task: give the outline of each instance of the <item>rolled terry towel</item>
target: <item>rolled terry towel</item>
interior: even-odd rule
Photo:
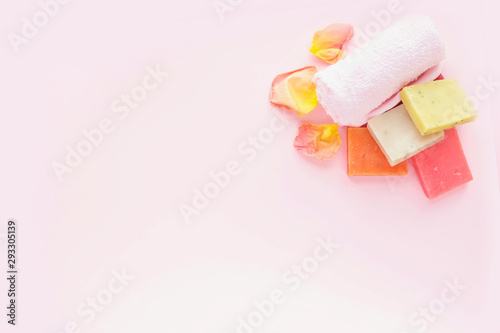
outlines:
[[[344,59],[317,73],[313,79],[317,86],[316,90],[319,102],[336,123],[342,126],[362,126],[370,119],[386,111],[383,105],[392,105],[394,102],[388,103],[403,87],[416,80],[423,74],[432,69],[438,68],[441,61],[445,60],[446,54],[445,45],[432,21],[429,17],[420,15],[413,15],[407,17],[386,29],[363,47],[349,55]]]

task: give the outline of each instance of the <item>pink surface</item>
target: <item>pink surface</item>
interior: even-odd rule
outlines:
[[[449,55],[443,70],[444,76],[456,78],[473,97],[479,90],[479,119],[458,129],[475,181],[431,202],[423,195],[414,169],[407,178],[347,178],[345,143],[332,162],[313,161],[293,149],[293,141],[301,122],[330,122],[321,107],[300,120],[268,103],[270,85],[275,75],[310,65],[325,66],[308,51],[314,32],[334,22],[348,22],[363,30],[374,20],[371,12],[385,10],[385,1],[277,0],[246,0],[220,20],[210,1],[70,1],[17,55],[10,46],[6,33],[20,31],[23,16],[31,16],[39,9],[37,1],[20,0],[0,4],[0,20],[4,37],[0,45],[3,118],[0,124],[0,148],[3,158],[0,182],[1,222],[14,217],[20,224],[19,326],[7,327],[3,313],[0,331],[59,333],[73,321],[84,333],[137,332],[236,332],[240,317],[247,318],[256,308],[253,302],[266,300],[274,289],[283,289],[286,298],[255,332],[418,332],[409,322],[410,316],[440,297],[447,281],[457,279],[468,288],[429,325],[428,333],[498,333],[500,300],[500,249],[498,160],[500,145],[499,87],[483,82],[499,80],[498,9],[495,1],[402,1],[403,11],[392,19],[417,11],[432,16],[443,36]],[[107,117],[115,127],[60,183],[52,168],[53,161],[64,162],[68,150],[86,139],[82,131],[98,128]],[[283,279],[292,267],[313,255],[319,239],[329,235],[342,245],[292,292]],[[113,272],[124,269],[135,278],[91,320],[77,312],[82,303],[104,292],[114,277]],[[149,65],[171,73],[134,109],[119,104],[120,112],[113,112],[114,102],[143,82]],[[206,205],[196,193],[216,178],[225,188]],[[187,226],[179,211],[181,204],[191,204],[196,197],[202,207]],[[0,304],[5,304],[6,279],[0,279]],[[2,243],[0,257],[6,258]]]
[[[411,158],[414,163],[416,172],[418,176],[426,196],[432,199],[452,190],[473,180],[473,176],[471,173],[458,136],[456,127],[445,131],[445,136],[443,140]]]

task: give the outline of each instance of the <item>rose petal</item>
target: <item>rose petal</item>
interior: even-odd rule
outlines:
[[[346,24],[336,23],[316,32],[313,38],[311,52],[315,55],[327,62],[333,64],[340,60],[345,43],[351,40],[354,34],[353,26]]]
[[[278,75],[273,82],[271,91],[270,102],[275,105],[295,111],[299,115],[304,115],[312,111],[317,106],[318,102],[316,92],[316,86],[312,81],[312,79],[317,72],[316,67],[310,66],[294,71]]]
[[[336,124],[328,125],[322,125],[304,124],[299,127],[299,132],[294,142],[294,146],[297,150],[302,152],[306,155],[320,160],[327,161],[333,159],[337,152],[342,142]]]

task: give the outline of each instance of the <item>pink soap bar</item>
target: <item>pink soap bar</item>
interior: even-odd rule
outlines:
[[[469,167],[460,142],[456,128],[452,128],[445,131],[445,138],[441,141],[413,157],[413,161],[422,186],[427,197],[432,199],[461,185],[473,180]]]

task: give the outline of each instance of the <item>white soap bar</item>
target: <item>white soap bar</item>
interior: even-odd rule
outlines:
[[[401,105],[393,109],[368,121],[368,129],[372,136],[379,146],[392,167],[408,159],[418,153],[435,144],[444,138],[444,131],[424,136],[422,136],[409,115],[404,105]]]

